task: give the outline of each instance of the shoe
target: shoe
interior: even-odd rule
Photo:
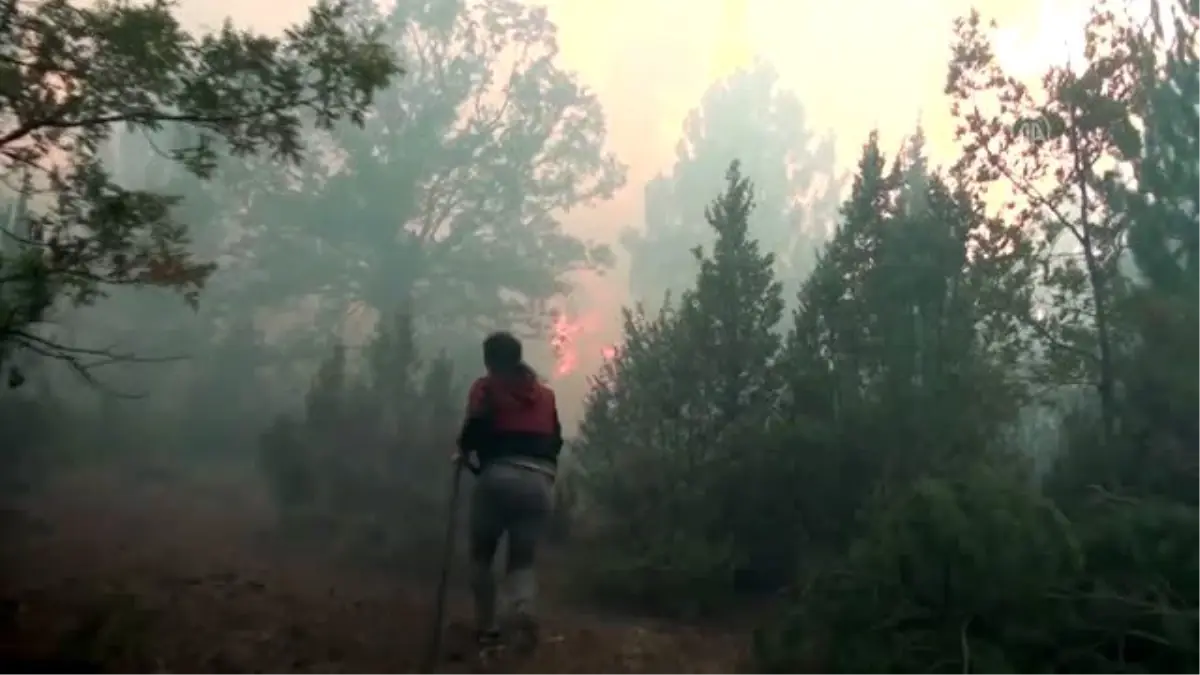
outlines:
[[[513,618],[513,633],[512,642],[515,650],[522,654],[528,654],[534,651],[539,643],[539,628],[537,622],[533,617],[526,614],[519,614]]]

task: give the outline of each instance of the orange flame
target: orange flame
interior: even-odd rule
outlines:
[[[575,344],[575,338],[582,330],[582,325],[578,322],[571,321],[564,312],[556,312],[553,321],[551,338],[550,342],[556,358],[554,370],[554,376],[558,378],[568,375],[575,370],[578,364],[578,356]]]
[[[567,377],[575,373],[581,366],[580,343],[595,335],[600,327],[600,318],[598,313],[592,312],[573,318],[564,311],[556,311],[553,316],[550,341],[556,360],[554,371],[554,379]],[[614,346],[607,346],[600,349],[600,354],[605,361],[614,357],[616,352]]]

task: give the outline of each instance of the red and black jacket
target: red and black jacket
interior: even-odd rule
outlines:
[[[513,375],[487,375],[476,380],[471,386],[468,398],[467,415],[458,439],[458,448],[464,452],[475,452],[482,467],[502,457],[524,457],[555,463],[563,444],[562,431],[553,390],[543,384],[530,372]]]

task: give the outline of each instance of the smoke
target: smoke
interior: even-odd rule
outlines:
[[[951,20],[969,9],[957,0],[918,0],[902,3],[880,3],[876,0],[770,2],[766,0],[612,0],[603,3],[547,0],[544,4],[559,29],[559,59],[598,95],[604,106],[610,147],[629,168],[627,185],[611,200],[563,216],[569,231],[612,245],[618,256],[617,267],[605,274],[580,273],[573,280],[576,289],[564,302],[544,345],[530,345],[530,353],[552,352],[553,366],[541,363],[560,392],[569,419],[586,389],[586,377],[601,364],[605,351],[619,340],[619,309],[629,302],[627,264],[617,243],[623,227],[641,228],[644,184],[673,164],[684,121],[715,77],[756,56],[767,60],[779,71],[782,85],[798,93],[812,128],[832,130],[842,162],[852,161],[869,131],[877,128],[884,148],[896,149],[919,121],[925,129],[928,155],[937,164],[955,156],[953,132],[943,94]],[[1074,31],[1085,0],[985,0],[978,9],[1007,28],[1004,47],[1031,65],[1060,57],[1065,52],[1048,37]],[[182,0],[181,15],[188,27],[217,26],[225,18],[263,30],[277,30],[301,17],[309,0],[281,0],[271,3],[239,3],[232,0]],[[713,195],[696,195],[703,202]]]

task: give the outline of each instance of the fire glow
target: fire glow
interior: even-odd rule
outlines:
[[[587,342],[598,335],[600,326],[599,313],[589,313],[572,318],[565,312],[561,311],[554,314],[551,330],[550,343],[555,356],[555,364],[553,372],[554,379],[561,379],[577,373],[583,365],[580,356],[581,348],[588,349]],[[611,344],[600,347],[599,354],[603,362],[616,358],[617,347]]]
[[[573,321],[563,312],[556,312],[553,321],[550,343],[555,355],[556,361],[554,369],[554,377],[560,378],[570,374],[578,367],[578,354],[575,343],[577,336],[583,331],[583,323],[577,320]]]

